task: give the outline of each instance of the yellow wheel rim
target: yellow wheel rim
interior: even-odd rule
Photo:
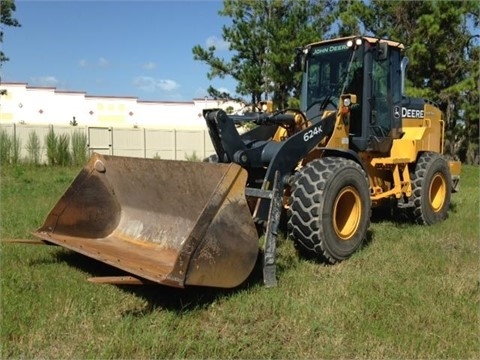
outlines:
[[[351,187],[345,187],[336,197],[333,210],[333,223],[335,231],[338,237],[343,240],[350,240],[356,232],[360,223],[362,212],[361,199],[355,188]]]
[[[429,188],[429,200],[432,208],[435,213],[441,210],[445,202],[447,190],[446,182],[441,173],[436,173],[433,178]]]

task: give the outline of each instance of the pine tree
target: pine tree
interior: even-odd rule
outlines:
[[[276,107],[282,108],[287,106],[289,97],[299,90],[299,79],[290,69],[295,52],[295,48],[311,42],[320,40],[334,19],[331,15],[332,4],[328,1],[292,0],[224,0],[224,7],[220,12],[221,16],[231,17],[232,21],[231,26],[224,26],[222,36],[225,41],[229,42],[233,54],[229,62],[215,55],[215,47],[204,48],[197,44],[193,49],[194,59],[204,62],[210,66],[210,70],[207,75],[210,80],[216,77],[222,78],[230,76],[237,80],[236,92],[241,95],[250,97],[251,103],[256,104],[261,100],[272,97]],[[210,87],[209,92],[216,96],[229,94],[220,94]]]

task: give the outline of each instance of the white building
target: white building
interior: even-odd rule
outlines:
[[[182,102],[152,101],[142,101],[135,97],[93,96],[79,91],[70,91],[58,90],[52,87],[42,87],[30,86],[26,83],[1,83],[0,89],[6,90],[6,94],[0,97],[0,124],[56,125],[67,126],[74,120],[80,126],[99,126],[121,128],[133,128],[137,127],[159,129],[205,129],[206,125],[202,115],[202,110],[208,108],[221,108],[227,111],[240,111],[244,105],[234,101],[217,100],[205,98]]]

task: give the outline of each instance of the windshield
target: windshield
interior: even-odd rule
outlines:
[[[351,83],[356,68],[361,72],[362,65],[358,50],[355,52],[344,44],[327,44],[311,48],[307,60],[307,69],[304,79],[306,83],[303,88],[307,95],[303,97],[304,103],[302,108],[307,110],[311,109],[314,105],[319,104],[320,110],[324,110],[329,106],[337,107],[337,102],[341,94],[346,91],[347,84]],[[358,84],[364,83],[357,79]]]

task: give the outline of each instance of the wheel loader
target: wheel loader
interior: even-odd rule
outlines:
[[[46,218],[45,223],[34,233],[43,243],[59,245],[123,270],[124,276],[96,277],[92,281],[118,284],[155,283],[181,288],[189,285],[230,288],[240,285],[251,273],[258,257],[262,253],[264,283],[268,286],[276,286],[275,260],[277,236],[281,219],[285,219],[289,235],[299,251],[329,263],[335,263],[348,258],[360,248],[366,237],[372,208],[386,206],[403,211],[419,224],[432,225],[447,218],[452,193],[458,189],[461,163],[443,158],[444,118],[439,108],[431,101],[406,96],[404,90],[407,58],[402,56],[403,44],[394,41],[364,36],[352,36],[313,43],[298,49],[295,55],[294,68],[302,73],[301,108],[230,115],[219,109],[205,109],[203,114],[216,154],[204,162],[195,162],[145,159],[94,154]],[[246,123],[254,123],[252,130],[240,134],[237,127]]]

